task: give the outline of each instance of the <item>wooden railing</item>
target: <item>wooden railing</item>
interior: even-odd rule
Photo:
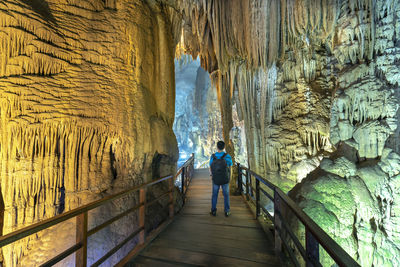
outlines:
[[[88,237],[96,233],[114,222],[139,209],[138,225],[136,230],[94,263],[90,266],[99,266],[123,246],[138,235],[138,242],[133,250],[120,261],[116,266],[122,266],[138,253],[145,245],[151,239],[170,223],[174,216],[174,206],[173,195],[175,186],[174,181],[178,175],[182,175],[183,179],[184,187],[182,187],[181,196],[185,198],[186,191],[192,177],[193,173],[194,156],[192,155],[178,171],[177,174],[160,178],[106,197],[75,209],[56,216],[0,237],[0,248],[43,230],[75,217],[76,219],[76,244],[44,263],[40,266],[52,266],[75,252],[75,266],[87,266],[87,243]],[[101,224],[89,230],[88,229],[88,212],[109,202],[138,191],[139,191],[139,203],[133,207],[123,212]],[[168,206],[169,214],[169,218],[161,224],[148,236],[146,236],[145,229],[145,213],[147,207],[168,196],[169,198]],[[146,192],[149,187],[164,181],[168,181],[168,191],[162,194],[149,202],[146,202]]]
[[[325,232],[289,197],[283,191],[273,184],[254,172],[238,163],[238,178],[237,176],[238,190],[246,201],[253,203],[255,207],[255,214],[257,218],[264,213],[271,221],[274,225],[275,249],[278,255],[283,253],[283,246],[295,266],[301,266],[297,259],[294,251],[290,246],[285,237],[289,237],[308,267],[315,266],[313,267],[321,266],[319,259],[319,246],[320,244],[336,263],[340,266],[346,267],[361,266],[349,255]],[[305,249],[285,219],[284,215],[292,214],[305,226]],[[274,208],[273,215],[261,205],[260,200],[261,193],[273,202]],[[255,187],[252,182],[252,176],[255,180]],[[265,185],[264,190],[261,186],[261,184]],[[267,190],[273,191],[270,194]],[[242,180],[245,175],[245,181]]]
[[[192,153],[192,155],[180,168],[176,174],[176,177],[180,177],[180,184],[176,185],[179,186],[182,196],[183,206],[185,203],[186,197],[186,193],[190,183],[193,176],[194,168],[194,153]]]

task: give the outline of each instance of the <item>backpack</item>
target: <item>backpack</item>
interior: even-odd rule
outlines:
[[[228,153],[224,153],[222,157],[218,159],[215,155],[214,153],[212,156],[213,160],[211,165],[212,179],[215,185],[221,185],[229,183],[229,173],[227,164],[224,158],[227,154]]]

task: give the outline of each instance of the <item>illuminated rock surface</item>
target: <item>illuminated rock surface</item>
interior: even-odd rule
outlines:
[[[364,266],[399,266],[400,235],[399,129],[400,31],[400,0],[325,0],[321,1],[303,0],[262,1],[258,0],[196,0],[158,1],[99,0],[81,1],[45,0],[29,1],[6,0],[0,3],[0,114],[1,118],[0,149],[1,189],[5,208],[3,233],[70,209],[129,185],[150,179],[150,175],[170,172],[178,156],[172,126],[174,118],[174,87],[173,68],[174,47],[178,40],[177,54],[187,53],[200,58],[202,67],[209,72],[221,111],[222,135],[229,153],[244,162],[246,149],[250,168],[266,176],[288,191],[297,185],[291,194],[312,218]],[[188,114],[202,111],[205,95],[213,97],[208,86],[208,91],[191,98],[195,108],[177,120],[178,130],[188,125]],[[25,241],[17,245],[12,253],[10,248],[2,250],[7,266],[29,252]],[[199,139],[201,131],[195,130],[191,140]],[[214,113],[207,129],[218,120]],[[113,242],[106,233],[102,239]],[[177,131],[184,137],[192,133]],[[210,144],[198,141],[204,148]],[[130,225],[119,227],[128,231]]]
[[[299,183],[291,194],[312,218],[364,266],[400,266],[399,193],[397,167],[400,148],[398,112],[400,76],[400,4],[399,0],[385,1],[355,1],[351,0],[335,1],[290,0],[274,1],[216,1],[180,1],[178,6],[183,14],[183,37],[181,41],[187,53],[200,57],[203,67],[211,73],[212,81],[216,84],[222,113],[224,141],[229,141],[228,131],[232,128],[232,106],[236,106],[239,118],[244,120],[250,167],[275,182],[287,191]],[[324,265],[330,266],[329,260],[324,257]]]
[[[0,2],[0,152],[1,192],[4,203],[3,234],[71,209],[127,187],[152,179],[152,175],[166,175],[174,170],[177,157],[177,145],[172,129],[174,117],[174,80],[173,65],[174,49],[166,10],[155,4],[150,6],[141,1],[83,1],[43,0],[33,1],[6,0]],[[63,229],[45,231],[3,249],[4,266],[36,266],[74,242],[74,222],[64,224]],[[89,262],[95,261],[129,233],[136,229],[131,215],[126,220],[89,240]],[[120,203],[113,203],[89,216],[90,228],[135,203],[131,196]],[[40,248],[40,253],[33,252],[35,248]]]
[[[337,152],[322,161],[319,169],[295,188],[292,194],[310,216],[356,259],[363,266],[400,266],[400,227],[399,148],[398,135],[399,76],[400,38],[399,1],[385,2],[377,1],[375,13],[377,23],[374,40],[370,45],[373,49],[375,54],[370,61],[352,59],[342,62],[339,56],[338,60],[341,65],[331,110],[330,127],[331,142],[337,146]],[[345,43],[340,43],[335,50],[343,52]],[[362,53],[362,49],[354,49],[351,53]],[[332,262],[325,257],[325,265],[329,266]],[[358,42],[363,39],[358,36]],[[339,20],[345,21],[345,17]]]

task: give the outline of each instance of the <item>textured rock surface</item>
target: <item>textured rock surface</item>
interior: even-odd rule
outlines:
[[[161,8],[153,0],[150,7],[141,1],[74,1],[50,0],[24,1],[8,0],[0,3],[0,52],[1,118],[0,149],[1,189],[4,202],[4,228],[5,232],[68,209],[124,186],[149,178],[149,174],[167,172],[176,156],[176,142],[171,129],[174,114],[173,45],[179,40],[177,51],[199,56],[203,68],[209,72],[221,110],[222,135],[227,144],[227,149],[233,156],[244,149],[244,135],[251,169],[268,176],[286,190],[301,182],[292,193],[308,214],[338,241],[353,256],[364,266],[399,266],[399,144],[400,12],[400,0],[301,0],[264,1],[260,0],[192,0],[165,1]],[[9,262],[14,262],[27,252],[25,243],[11,251],[3,250]],[[244,134],[236,128],[244,126]]]
[[[151,179],[153,175],[164,175],[174,170],[177,157],[177,145],[172,129],[174,117],[174,82],[173,63],[174,51],[167,11],[156,4],[150,6],[142,1],[109,0],[105,1],[95,0],[83,1],[45,0],[29,1],[8,0],[0,2],[0,164],[2,199],[4,203],[3,234],[71,209],[127,187]],[[2,250],[5,266],[33,266],[64,249],[69,241],[74,239],[74,221],[59,231],[43,232]],[[135,228],[130,217],[120,225],[101,232],[89,245],[89,262],[97,259]],[[133,204],[134,199],[130,197],[93,212],[89,227]]]
[[[216,143],[222,139],[222,127],[220,110],[218,105],[216,92],[215,88],[211,86],[209,75],[205,70],[201,68],[199,60],[192,61],[188,56],[184,56],[178,62],[176,59],[175,70],[176,90],[175,119],[173,128],[177,138],[180,155],[180,159],[179,163],[183,163],[186,159],[190,157],[191,153],[195,153],[195,167],[208,167],[208,162],[211,155],[216,149]]]
[[[399,73],[400,41],[399,37],[400,27],[399,21],[400,7],[398,1],[390,2],[377,1],[373,10],[376,22],[374,41],[369,44],[375,55],[367,62],[361,59],[362,49],[353,48],[351,53],[358,55],[358,60],[351,57],[347,61],[340,58],[344,51],[350,52],[346,47],[352,42],[366,41],[360,35],[357,40],[347,40],[337,45],[334,54],[338,60],[338,78],[331,110],[330,131],[332,143],[337,146],[337,152],[321,162],[320,170],[309,177],[291,193],[300,203],[306,212],[313,218],[355,258],[364,266],[400,266],[400,248],[399,171],[398,119],[399,87]],[[346,18],[342,17],[337,21],[342,21],[338,29],[339,33],[347,30]],[[325,258],[325,266],[331,265],[331,261]],[[362,25],[358,25],[355,29],[362,32]]]
[[[324,14],[306,9],[301,10],[301,4],[294,1],[252,1],[203,1],[181,2],[179,6],[184,15],[182,24],[183,32],[181,43],[187,53],[200,57],[203,67],[211,73],[212,80],[216,85],[222,113],[223,135],[226,142],[230,144],[227,149],[232,149],[233,140],[229,134],[234,125],[232,118],[232,108],[236,107],[238,121],[243,121],[250,167],[260,173],[274,175],[281,178],[276,180],[288,189],[315,167],[316,161],[312,158],[309,164],[303,163],[308,171],[300,170],[296,164],[311,157],[320,158],[319,154],[325,151],[331,151],[331,145],[329,141],[329,124],[331,93],[333,72],[329,64],[331,59],[326,56],[330,52],[329,48],[310,46],[311,41],[319,45],[326,42],[325,37],[333,34],[332,23],[335,19],[335,9],[330,9]],[[292,14],[300,14],[300,11],[313,18],[310,25],[297,16],[293,18]],[[304,33],[311,30],[315,39],[309,40]],[[318,25],[317,18],[323,16],[322,25]],[[225,10],[234,12],[227,17]],[[236,141],[236,147],[244,147]],[[296,23],[299,28],[293,28]]]
[[[224,141],[231,141],[226,132],[233,128],[232,107],[236,104],[238,118],[244,120],[249,164],[252,169],[269,177],[285,190],[289,190],[297,183],[301,182],[292,193],[308,214],[339,242],[364,266],[397,266],[399,253],[398,212],[398,185],[395,160],[400,150],[399,139],[399,67],[400,45],[399,0],[355,1],[351,0],[337,1],[288,0],[276,1],[180,1],[178,8],[183,16],[181,43],[187,53],[200,57],[203,67],[211,73],[212,81],[216,84],[222,113]]]
[[[325,162],[330,159],[323,159],[320,167],[291,192],[296,198],[307,213],[351,255],[358,260],[362,266],[398,266],[400,262],[400,238],[400,233],[399,184],[398,166],[399,156],[390,149],[385,148],[380,161],[374,160],[368,160],[356,166],[350,159],[349,155],[339,157],[333,162],[329,162],[327,169]],[[329,258],[324,256],[323,266],[329,266],[333,263]],[[345,169],[349,171],[347,176],[339,171]],[[391,169],[386,171],[384,166],[392,165]],[[326,254],[321,250],[322,256]]]

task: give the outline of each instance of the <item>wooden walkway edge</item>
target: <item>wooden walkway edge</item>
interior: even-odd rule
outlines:
[[[230,196],[231,216],[224,217],[223,198],[221,190],[219,195],[217,207],[217,217],[209,215],[211,204],[211,181],[207,170],[196,170],[194,177],[188,191],[186,205],[174,221],[146,248],[126,266],[282,266],[275,255],[273,245],[267,238],[258,222],[240,196]]]

